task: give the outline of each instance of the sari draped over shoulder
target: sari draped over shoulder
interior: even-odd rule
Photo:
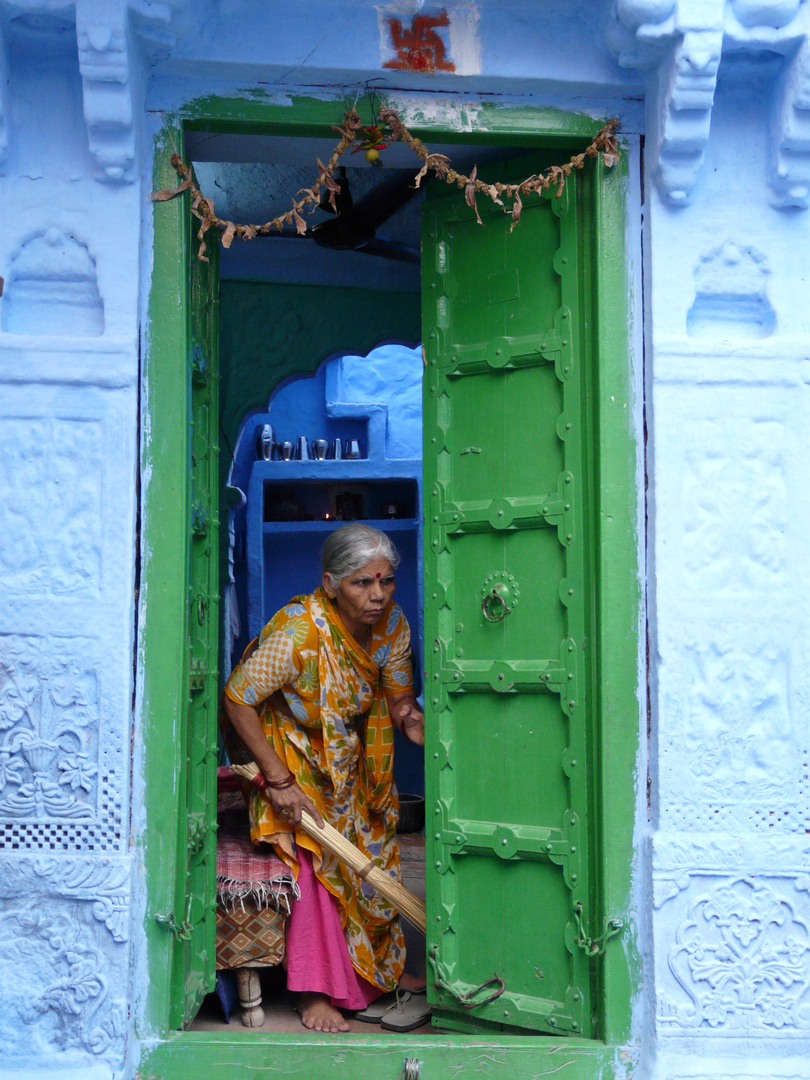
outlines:
[[[400,607],[391,601],[373,628],[367,648],[363,650],[343,625],[334,602],[320,589],[308,596],[298,597],[274,616],[261,632],[256,650],[233,671],[224,691],[233,701],[258,708],[268,740],[325,819],[396,880],[400,880],[399,851],[396,839],[398,800],[393,777],[393,729],[386,698],[412,693],[410,630]],[[297,875],[298,867],[296,844],[311,850],[316,876],[340,904],[343,927],[353,966],[366,980],[385,991],[396,987],[404,966],[404,942],[396,913],[387,901],[304,832],[275,815],[270,802],[255,790],[250,797],[251,834],[254,840],[270,842]]]

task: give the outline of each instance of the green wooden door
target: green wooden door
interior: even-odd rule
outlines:
[[[185,767],[180,777],[177,875],[174,924],[174,947],[170,1025],[179,1028],[194,1019],[204,996],[214,988],[215,969],[216,788],[218,673],[218,282],[217,264],[218,244],[208,245],[209,264],[197,259],[198,241],[191,244],[187,371],[190,432],[187,487],[188,585],[185,618],[185,702],[180,734],[184,741]]]
[[[439,1025],[467,1030],[509,1028],[592,1036],[591,965],[586,938],[592,906],[589,770],[591,750],[593,604],[589,557],[588,379],[582,295],[583,265],[575,183],[570,180],[561,196],[528,200],[517,228],[500,208],[480,206],[485,227],[478,224],[458,191],[440,188],[426,202],[423,231],[423,311],[425,351],[425,620],[427,747],[428,956],[437,987],[431,991]]]

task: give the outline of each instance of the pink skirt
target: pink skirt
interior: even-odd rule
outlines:
[[[318,880],[313,870],[311,852],[298,846],[300,899],[294,902],[288,922],[286,940],[287,986],[290,991],[325,994],[335,1008],[360,1011],[381,995],[382,991],[361,977],[352,965],[341,923],[338,902]]]

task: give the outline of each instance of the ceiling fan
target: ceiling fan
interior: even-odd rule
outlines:
[[[289,231],[270,233],[271,237],[290,239],[309,239],[322,248],[333,250],[354,251],[400,261],[419,264],[420,249],[413,245],[377,236],[377,230],[412,199],[418,192],[413,183],[413,175],[408,169],[390,173],[378,184],[355,202],[353,198],[345,166],[340,166],[336,178],[341,190],[335,193],[335,208],[331,204],[328,191],[322,191],[319,208],[334,216],[313,225],[302,234]]]

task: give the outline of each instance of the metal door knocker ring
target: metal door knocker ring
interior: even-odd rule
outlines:
[[[519,589],[515,580],[510,574],[502,571],[489,574],[482,587],[482,601],[481,608],[484,618],[490,622],[501,622],[511,613],[518,602],[519,596]]]

